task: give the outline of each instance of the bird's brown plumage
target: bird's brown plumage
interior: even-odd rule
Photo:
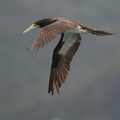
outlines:
[[[62,84],[63,83],[64,83],[69,71],[70,71],[70,64],[72,60],[73,57],[78,49],[81,42],[81,36],[79,34],[75,35],[67,34],[67,36],[71,36],[72,38],[73,40],[74,38],[74,42],[71,46],[67,51],[65,54],[61,53],[58,52],[63,48],[65,43],[62,41],[65,34],[62,34],[62,36],[58,44],[55,49],[54,49],[52,62],[51,69],[50,77],[49,82],[49,86],[48,93],[50,93],[51,92],[53,96],[54,91],[55,87],[59,95],[59,90]]]
[[[46,18],[48,19],[43,19],[36,22],[32,25],[37,25],[37,29],[38,27],[42,28],[42,29],[37,38],[31,47],[31,49],[36,48],[37,50],[41,47],[42,47],[46,44],[47,44],[54,39],[57,35],[61,34],[61,38],[59,42],[54,50],[53,55],[51,69],[49,83],[48,93],[50,93],[51,92],[53,96],[53,94],[56,87],[56,89],[59,94],[59,90],[62,84],[63,83],[64,83],[69,71],[70,71],[70,64],[73,58],[73,57],[78,49],[81,42],[81,38],[80,33],[89,33],[100,36],[111,35],[113,34],[105,31],[97,30],[87,26],[71,20],[63,18]],[[24,33],[28,31],[29,27],[28,29],[24,31]]]
[[[42,28],[42,29],[36,40],[31,47],[31,49],[36,48],[37,50],[41,47],[42,47],[46,44],[47,44],[52,40],[58,35],[65,32],[66,31],[72,28],[76,27],[78,26],[74,23],[72,21],[60,18],[56,18],[53,23],[46,26]]]

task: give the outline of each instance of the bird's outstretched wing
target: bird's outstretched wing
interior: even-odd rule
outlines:
[[[43,27],[36,40],[31,47],[31,49],[36,48],[37,50],[41,47],[42,47],[46,44],[50,42],[52,40],[58,35],[61,33],[62,33],[72,28],[77,27],[77,24],[74,23],[69,20],[65,20],[65,19],[60,20],[58,19],[57,21],[51,24],[44,27]]]
[[[59,90],[61,86],[62,83],[64,83],[70,69],[70,62],[71,62],[73,57],[78,49],[81,42],[81,36],[78,34],[62,34],[61,38],[58,44],[54,50],[52,62],[50,75],[49,84],[48,93],[50,93],[51,92],[53,96],[54,91],[55,87],[59,95]]]

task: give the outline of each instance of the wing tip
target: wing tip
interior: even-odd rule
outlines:
[[[54,90],[48,89],[48,94],[52,93],[51,94],[53,97],[54,93]],[[58,89],[57,91],[58,95],[60,95],[60,91]]]

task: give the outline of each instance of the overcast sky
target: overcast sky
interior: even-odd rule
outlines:
[[[25,0],[15,1],[11,0],[7,1],[3,0],[0,3],[0,22],[1,20],[0,29],[0,53],[1,57],[0,64],[0,100],[0,120],[25,120],[32,119],[36,120],[40,119],[45,120],[79,120],[119,120],[120,118],[120,98],[119,94],[120,88],[120,42],[120,0],[82,0],[84,1],[78,0]],[[53,96],[47,93],[48,83],[53,50],[61,37],[59,36],[53,41],[44,47],[39,49],[39,51],[33,50],[32,51],[25,49],[30,47],[36,38],[40,31],[40,29],[29,32],[30,33],[23,34],[23,31],[36,21],[47,17],[62,17],[67,18],[97,29],[104,30],[115,33],[117,35],[103,37],[87,34],[82,35],[82,42],[79,49],[72,62],[71,66],[71,70],[65,84],[63,84],[60,90],[60,95],[57,95],[57,93]]]

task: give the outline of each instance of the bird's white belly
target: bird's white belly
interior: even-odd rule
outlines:
[[[87,31],[83,29],[79,26],[76,27],[71,29],[65,32],[65,33],[78,34],[83,33],[87,33]]]

